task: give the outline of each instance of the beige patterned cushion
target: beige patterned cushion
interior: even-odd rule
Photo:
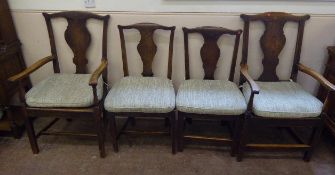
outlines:
[[[112,87],[105,100],[105,109],[110,112],[133,112],[156,113],[167,113],[172,111],[175,107],[175,94],[172,82],[171,80],[165,78],[151,77],[133,77],[124,77]]]
[[[27,92],[26,97],[26,102],[28,106],[35,107],[87,107],[93,104],[94,101],[93,96],[93,91],[91,86],[89,86],[90,74],[55,74],[42,81],[35,86]],[[102,97],[103,93],[103,82],[100,76],[97,87],[97,93],[99,101]]]
[[[229,81],[221,80],[197,80],[187,80],[183,82],[179,88],[176,99],[176,105],[178,110],[182,112],[190,113],[205,114],[228,115],[239,115],[244,113],[247,107],[243,96],[241,92],[235,83]]]
[[[253,111],[256,115],[264,117],[277,117],[291,118],[314,117],[318,117],[321,113],[323,104],[316,98],[307,92],[298,84],[294,82],[284,81],[286,82],[256,82],[260,88],[260,93],[254,96],[253,107]],[[249,85],[245,83],[243,86],[243,92],[247,101],[250,97],[250,93],[251,91]]]

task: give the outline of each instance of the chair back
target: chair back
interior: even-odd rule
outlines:
[[[200,53],[201,58],[205,75],[204,74],[204,79],[208,79],[213,80],[215,71],[217,66],[217,63],[220,57],[220,49],[217,43],[219,38],[223,35],[235,35],[235,41],[230,71],[229,80],[233,81],[235,69],[238,50],[240,37],[242,30],[232,30],[220,27],[204,26],[203,27],[189,28],[183,27],[184,38],[185,60],[185,65],[186,79],[190,79],[189,58],[189,34],[193,33],[197,33],[202,35],[204,42],[201,48]]]
[[[58,18],[65,18],[68,23],[67,29],[65,31],[65,39],[68,45],[72,50],[74,55],[73,62],[76,66],[76,74],[82,74],[87,73],[87,66],[88,60],[86,57],[87,50],[91,42],[91,36],[87,28],[86,24],[88,19],[94,19],[99,20],[103,22],[102,53],[102,59],[107,59],[107,31],[109,19],[109,15],[102,16],[94,14],[89,12],[71,11],[62,12],[50,14],[46,13],[43,13],[46,23],[49,35],[51,50],[52,55],[56,58],[53,62],[54,72],[59,73],[60,72],[55,41],[51,19]]]
[[[255,15],[250,15],[242,14],[241,17],[243,19],[244,23],[243,45],[242,48],[242,64],[247,64],[248,57],[249,29],[250,22],[257,21],[261,21],[265,26],[265,30],[263,34],[260,39],[260,43],[263,53],[264,57],[262,62],[263,66],[263,71],[257,81],[267,81],[273,82],[280,81],[276,72],[276,69],[279,63],[279,55],[284,47],[286,42],[286,38],[284,32],[284,27],[287,22],[294,22],[298,24],[298,29],[293,61],[293,65],[290,78],[295,81],[297,76],[298,70],[298,64],[300,60],[300,56],[303,37],[305,23],[310,17],[309,15],[297,16],[291,14],[280,12],[268,12]]]
[[[128,76],[129,74],[128,69],[128,65],[126,47],[124,34],[124,30],[129,29],[135,29],[139,31],[141,38],[137,47],[138,52],[141,58],[143,65],[143,69],[142,76],[148,77],[153,76],[152,65],[154,59],[157,51],[157,47],[154,41],[154,34],[157,29],[170,31],[169,47],[168,56],[168,68],[167,77],[171,80],[172,68],[173,43],[174,37],[175,26],[168,27],[153,23],[136,23],[136,24],[124,26],[118,25],[120,36],[121,45],[124,76]]]

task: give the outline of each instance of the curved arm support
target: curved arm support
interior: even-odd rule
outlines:
[[[32,73],[34,72],[41,67],[47,63],[55,59],[55,57],[53,56],[50,56],[43,58],[36,62],[32,65],[21,72],[13,76],[12,76],[7,80],[11,82],[15,82],[23,79],[27,77]]]

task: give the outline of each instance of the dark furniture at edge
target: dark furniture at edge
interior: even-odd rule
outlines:
[[[0,110],[4,110],[4,115],[0,121],[0,131],[3,132],[9,133],[17,139],[20,135],[24,124],[23,120],[21,116],[22,114],[20,108],[14,107],[13,99],[15,95],[18,91],[18,83],[11,83],[7,81],[8,78],[18,73],[26,68],[21,49],[21,44],[17,36],[15,28],[9,8],[7,0],[0,0]],[[31,85],[29,78],[25,78],[22,82],[23,89],[29,89]]]
[[[326,104],[325,112],[327,113],[327,117],[325,119],[325,124],[328,129],[333,136],[335,137],[335,94],[333,93],[332,95],[331,93]],[[329,57],[325,68],[324,77],[332,83],[335,84],[335,46],[331,46],[327,48]],[[318,98],[323,101],[326,99],[327,95],[327,89],[322,86],[320,86],[318,94]]]

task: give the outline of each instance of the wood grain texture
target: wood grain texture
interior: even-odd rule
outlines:
[[[281,52],[286,42],[286,38],[283,30],[284,24],[283,22],[271,21],[269,22],[265,21],[265,27],[266,27],[265,31],[260,40],[261,46],[264,56],[262,63],[263,63],[263,72],[259,78],[259,80],[264,81],[279,81],[279,79],[276,73],[276,68],[279,62],[279,55]]]
[[[217,65],[219,59],[221,54],[220,49],[217,43],[219,38],[223,35],[234,35],[236,39],[235,40],[233,55],[230,72],[229,79],[232,82],[235,70],[237,54],[240,36],[243,30],[232,30],[220,27],[208,26],[202,26],[204,27],[190,28],[183,27],[184,36],[184,40],[185,58],[186,79],[190,79],[189,60],[189,53],[188,38],[189,34],[193,33],[197,33],[201,34],[204,40],[204,43],[201,48],[200,53],[202,61],[204,72],[205,72],[204,79],[214,79],[214,75]]]
[[[287,22],[293,22],[298,23],[298,31],[295,52],[293,60],[294,63],[292,69],[291,78],[296,79],[297,69],[298,71],[297,64],[299,63],[301,50],[304,27],[305,21],[311,17],[309,15],[299,16],[292,15],[287,13],[279,12],[267,12],[262,14],[252,15],[248,15],[242,14],[241,17],[245,22],[244,29],[244,39],[242,55],[242,63],[247,65],[248,54],[249,24],[253,21],[261,21],[265,26],[265,31],[260,39],[260,43],[264,56],[262,61],[263,67],[263,71],[257,81],[279,81],[276,71],[276,69],[279,63],[279,55],[286,43],[286,38],[284,32],[284,27]]]
[[[118,25],[120,36],[122,55],[124,75],[127,76],[129,75],[128,70],[128,65],[124,34],[124,30],[129,29],[136,29],[140,32],[141,38],[137,47],[137,50],[140,56],[143,63],[143,70],[142,75],[145,76],[153,76],[152,65],[154,59],[157,51],[157,46],[154,41],[154,35],[156,30],[165,30],[170,31],[169,49],[168,58],[168,71],[167,75],[171,80],[172,68],[172,60],[173,48],[174,32],[175,28],[174,26],[170,27],[164,26],[158,24],[150,23],[136,23],[138,24],[128,25],[126,26]]]

